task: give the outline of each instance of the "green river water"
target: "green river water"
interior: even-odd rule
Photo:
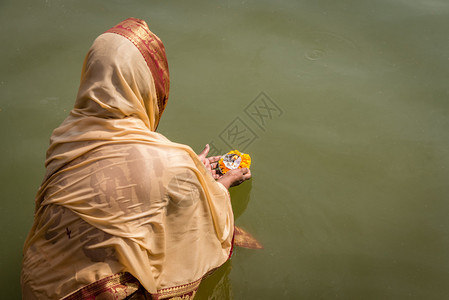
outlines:
[[[0,0],[0,7],[0,158],[0,239],[0,282],[2,299],[20,299],[20,270],[22,245],[32,223],[35,194],[43,176],[45,153],[51,132],[67,115],[75,100],[83,58],[95,37],[120,21],[131,16],[144,19],[165,44],[171,73],[170,99],[158,130],[172,140],[187,144],[199,152],[206,143],[212,143],[218,153],[237,148],[251,154],[253,179],[232,191],[237,224],[253,234],[265,247],[261,250],[236,249],[232,260],[201,284],[197,299],[447,299],[449,292],[449,9],[448,0],[353,0],[215,1],[33,0],[22,1]]]

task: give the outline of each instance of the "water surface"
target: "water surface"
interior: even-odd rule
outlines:
[[[266,247],[262,250],[236,249],[233,259],[200,286],[199,299],[443,299],[449,292],[449,223],[448,218],[449,132],[448,103],[449,53],[449,2],[441,0],[332,1],[328,0],[274,1],[88,1],[4,1],[0,3],[0,28],[2,39],[0,66],[0,123],[1,235],[0,262],[2,294],[11,299],[20,297],[19,277],[22,245],[32,222],[34,196],[44,173],[43,162],[51,131],[62,121],[73,105],[84,55],[97,35],[125,18],[132,16],[145,19],[165,43],[171,72],[170,100],[159,130],[172,140],[188,144],[198,151],[209,141],[225,152],[231,147],[244,148],[253,158],[253,180],[232,191],[237,224],[252,233]],[[234,128],[247,130],[245,139],[232,139],[228,132]],[[264,109],[261,103],[268,103],[273,110]],[[255,107],[264,115],[254,116]]]

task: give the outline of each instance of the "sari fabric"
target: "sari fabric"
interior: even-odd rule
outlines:
[[[168,68],[162,43],[148,28],[145,22],[135,19],[128,19],[101,35],[95,40],[84,61],[78,95],[73,109],[70,114],[52,134],[46,160],[46,174],[35,200],[36,207],[34,223],[25,243],[21,280],[23,299],[57,299],[74,295],[79,291],[91,290],[95,283],[109,284],[108,278],[128,278],[118,274],[129,274],[151,297],[161,299],[193,294],[204,276],[224,263],[230,257],[234,228],[234,218],[227,189],[215,181],[190,147],[172,142],[160,134],[155,132],[168,97]],[[126,280],[120,285],[126,285],[120,295],[127,297],[138,289],[134,281],[127,285]]]

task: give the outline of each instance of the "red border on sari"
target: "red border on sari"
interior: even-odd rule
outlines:
[[[144,58],[153,76],[158,100],[159,115],[162,115],[167,103],[169,92],[169,72],[165,49],[161,40],[153,33],[149,29],[145,21],[134,18],[128,18],[106,31],[106,33],[113,33],[121,35],[131,41],[138,49]]]
[[[63,300],[93,300],[98,298],[96,297],[102,297],[110,296],[114,299],[125,299],[135,293],[140,289],[141,285],[139,281],[133,276],[129,273],[125,272],[121,272],[104,278],[88,285],[63,298]]]

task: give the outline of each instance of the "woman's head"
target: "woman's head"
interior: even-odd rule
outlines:
[[[98,37],[93,44],[86,57],[83,67],[79,92],[75,106],[75,110],[80,114],[104,118],[118,119],[135,117],[143,121],[150,130],[155,131],[168,99],[169,87],[169,77],[167,61],[163,44],[148,28],[145,22],[141,20],[130,18],[120,23]]]
[[[167,101],[169,88],[169,78],[168,67],[164,48],[161,41],[150,31],[144,21],[131,18],[120,23],[98,37],[94,42],[85,58],[81,76],[80,86],[74,108],[60,126],[54,130],[50,140],[46,164],[48,177],[71,161],[97,147],[109,144],[128,142],[143,142],[159,144],[162,136],[155,132]]]

